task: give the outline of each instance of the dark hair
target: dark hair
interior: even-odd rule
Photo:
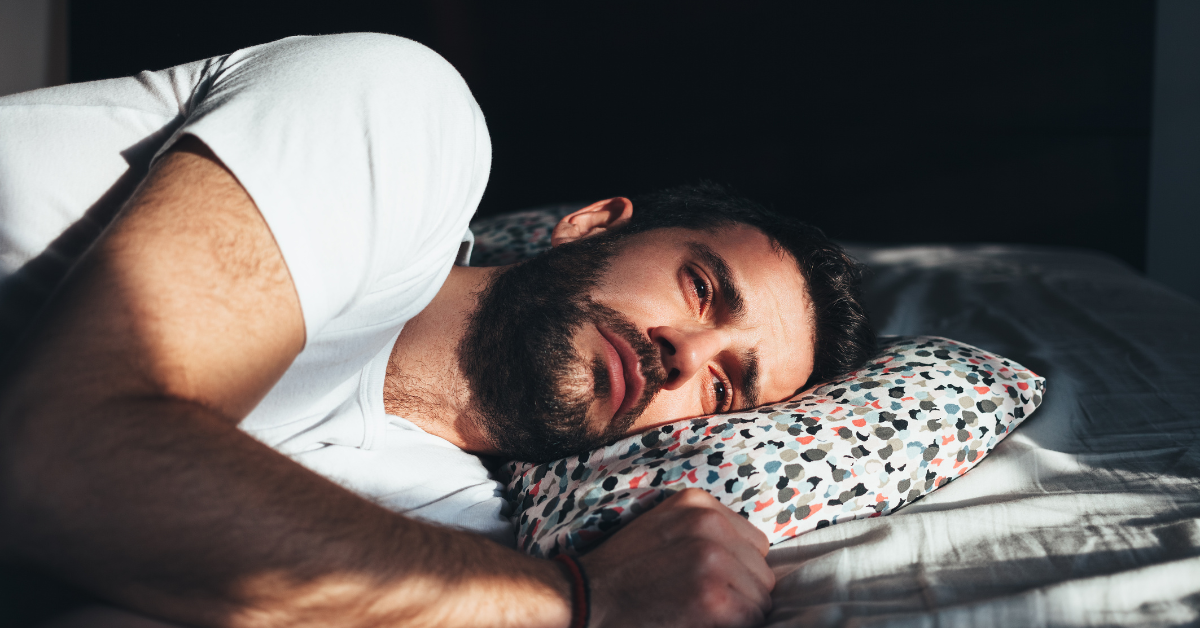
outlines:
[[[628,233],[638,233],[661,228],[680,227],[711,232],[734,223],[746,224],[760,230],[770,238],[774,246],[789,253],[795,260],[806,282],[815,326],[814,369],[805,386],[831,380],[860,367],[876,353],[876,338],[861,300],[860,286],[864,268],[818,228],[780,214],[737,194],[727,187],[707,181],[698,184],[674,187],[633,198],[634,211],[631,223],[621,231]]]

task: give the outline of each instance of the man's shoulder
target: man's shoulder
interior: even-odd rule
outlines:
[[[227,67],[232,71],[244,64],[260,65],[270,69],[270,74],[286,76],[289,81],[313,80],[320,83],[324,90],[351,96],[365,86],[373,90],[396,90],[396,96],[411,98],[429,90],[442,90],[451,95],[471,97],[465,82],[454,67],[437,53],[419,42],[393,35],[374,33],[345,33],[332,35],[290,37],[273,42],[240,50],[229,57]]]

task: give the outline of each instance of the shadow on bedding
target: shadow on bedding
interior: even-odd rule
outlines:
[[[1127,494],[1102,503],[1065,495],[1029,495],[1006,502],[892,516],[823,529],[772,550],[772,564],[781,576],[775,592],[775,607],[768,626],[910,625],[1027,626],[1161,626],[1193,625],[1200,617],[1200,535],[1200,498],[1168,504],[1166,496]]]

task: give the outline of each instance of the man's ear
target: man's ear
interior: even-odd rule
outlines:
[[[562,218],[553,231],[551,241],[552,247],[601,233],[607,230],[624,225],[630,221],[633,211],[632,202],[623,196],[595,202]]]

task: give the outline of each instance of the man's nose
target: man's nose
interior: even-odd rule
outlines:
[[[711,329],[682,330],[674,327],[664,326],[649,329],[649,334],[652,340],[659,345],[663,366],[667,374],[667,379],[664,388],[670,390],[679,388],[699,372],[711,360],[727,346],[728,340],[721,332]]]

